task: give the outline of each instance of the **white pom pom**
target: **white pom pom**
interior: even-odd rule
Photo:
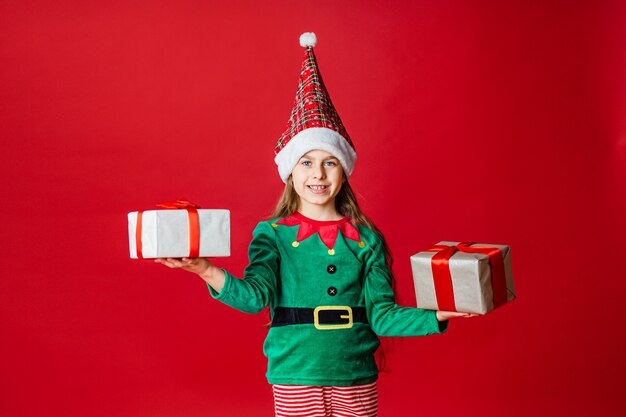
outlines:
[[[302,34],[301,34],[299,39],[301,47],[315,47],[317,42],[317,38],[314,32],[307,32]]]

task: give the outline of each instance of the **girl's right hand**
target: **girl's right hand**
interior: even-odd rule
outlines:
[[[153,261],[159,263],[174,269],[180,269],[194,273],[198,275],[219,293],[223,287],[225,279],[225,275],[222,270],[211,263],[208,259],[199,257],[197,258],[158,258]]]

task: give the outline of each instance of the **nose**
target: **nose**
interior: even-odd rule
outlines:
[[[321,165],[316,165],[312,174],[314,179],[321,179],[325,178],[325,171],[323,165],[319,164]]]

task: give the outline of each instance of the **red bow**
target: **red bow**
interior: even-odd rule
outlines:
[[[160,208],[169,209],[186,209],[188,208],[197,209],[201,207],[196,204],[182,199],[178,199],[180,200],[166,202],[157,204],[156,206]]]
[[[188,213],[189,223],[189,238],[190,248],[189,257],[194,258],[199,256],[200,236],[200,231],[199,218],[197,210],[200,206],[185,200],[179,199],[180,200],[166,202],[157,204],[156,207],[167,209],[186,209]],[[141,239],[142,231],[142,215],[143,211],[139,211],[137,218],[136,237],[137,253],[138,259],[143,259]]]

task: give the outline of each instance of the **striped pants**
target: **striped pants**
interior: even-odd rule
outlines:
[[[273,385],[274,400],[276,417],[377,417],[378,400],[376,381],[368,384],[343,387],[329,386]]]

